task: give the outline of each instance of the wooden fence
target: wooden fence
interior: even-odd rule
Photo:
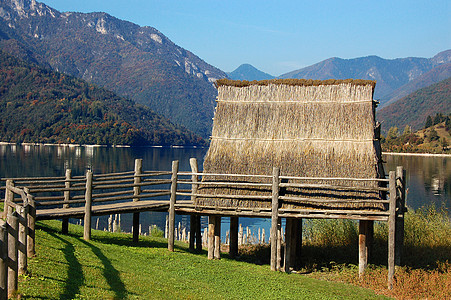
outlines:
[[[273,175],[220,174],[210,174],[199,172],[196,159],[190,159],[191,171],[180,172],[178,161],[173,162],[171,171],[142,171],[142,160],[138,159],[135,163],[135,170],[128,172],[101,174],[94,174],[89,170],[85,176],[71,176],[71,171],[67,169],[64,177],[17,178],[5,178],[5,214],[13,216],[23,210],[28,211],[28,234],[33,236],[28,239],[34,249],[34,219],[62,219],[62,231],[67,234],[68,226],[68,218],[84,218],[84,239],[89,240],[91,236],[91,217],[97,215],[107,215],[121,213],[133,213],[133,241],[138,242],[139,226],[139,213],[145,211],[164,211],[169,213],[168,248],[172,252],[174,248],[175,214],[190,214],[190,250],[200,250],[202,246],[200,215],[208,215],[208,259],[220,259],[220,233],[221,217],[230,217],[230,254],[233,258],[238,252],[238,217],[271,218],[270,242],[271,246],[271,269],[289,271],[299,259],[300,248],[302,244],[302,218],[317,218],[350,219],[359,220],[359,270],[362,275],[368,263],[374,221],[387,221],[389,226],[388,241],[388,283],[391,288],[393,281],[395,264],[400,264],[404,228],[405,196],[405,171],[400,167],[395,171],[390,171],[388,179],[371,179],[345,178],[348,182],[359,181],[371,181],[381,183],[382,187],[367,189],[374,192],[387,194],[387,198],[378,200],[387,209],[377,210],[333,209],[335,208],[311,209],[281,208],[284,202],[311,203],[321,204],[330,203],[330,199],[308,199],[300,197],[280,195],[280,188],[315,188],[314,184],[285,183],[289,180],[313,180],[331,181],[344,178],[313,178],[281,176],[278,168],[274,168]],[[200,185],[207,186],[213,184],[217,186],[237,187],[260,186],[270,187],[273,193],[269,196],[199,194],[198,189]],[[206,198],[255,199],[268,202],[268,208],[224,207],[201,205],[196,205],[196,196]],[[211,175],[224,177],[265,178],[272,183],[210,182],[201,179]],[[356,190],[351,184],[338,186],[330,184],[316,186],[344,190]],[[281,218],[286,218],[285,243],[282,243],[281,230]],[[369,200],[349,200],[337,199],[332,202],[344,202],[364,203]],[[182,189],[186,184],[192,188]],[[163,201],[157,197],[166,197]]]

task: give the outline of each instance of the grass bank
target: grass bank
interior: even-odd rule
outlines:
[[[93,239],[89,243],[82,239],[82,227],[70,225],[70,235],[59,234],[60,223],[56,221],[40,222],[37,231],[37,256],[29,261],[30,276],[20,277],[19,291],[23,299],[202,299],[300,299],[304,298],[315,299],[369,299],[382,298],[370,290],[343,283],[322,281],[309,277],[270,271],[268,265],[251,264],[241,261],[230,260],[226,257],[218,261],[207,261],[206,253],[196,254],[189,253],[186,244],[176,242],[176,252],[168,253],[166,240],[158,237],[141,237],[139,246],[132,246],[130,235],[93,231]]]

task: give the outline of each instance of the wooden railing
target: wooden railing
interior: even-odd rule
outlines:
[[[179,172],[179,162],[174,160],[171,171],[142,171],[142,160],[138,159],[135,163],[135,170],[128,172],[101,174],[93,174],[89,171],[83,176],[71,176],[71,171],[67,170],[64,177],[14,178],[6,179],[5,202],[5,213],[12,216],[15,210],[21,212],[22,208],[34,211],[31,217],[34,227],[34,219],[62,219],[62,232],[67,233],[68,217],[84,218],[84,238],[89,241],[91,234],[91,219],[93,215],[133,212],[133,241],[138,242],[139,212],[153,210],[169,212],[168,250],[174,250],[175,213],[191,214],[190,249],[201,248],[200,215],[209,215],[208,246],[208,258],[219,258],[220,240],[220,216],[231,216],[230,245],[231,251],[237,251],[235,232],[236,218],[240,216],[271,218],[271,269],[279,271],[281,254],[280,219],[322,218],[354,219],[362,222],[385,221],[389,223],[389,255],[388,259],[389,273],[389,285],[393,283],[394,265],[400,261],[403,236],[403,219],[405,208],[405,176],[402,167],[389,173],[389,179],[381,178],[366,179],[356,178],[320,178],[281,176],[278,168],[274,168],[273,175],[217,174],[199,172],[196,159],[190,159],[191,172]],[[361,191],[379,193],[388,196],[378,199],[316,199],[293,195],[287,196],[280,193],[281,188],[333,189],[343,191]],[[199,185],[206,186],[220,186],[231,188],[263,187],[271,191],[269,196],[261,196],[199,193]],[[255,200],[265,202],[264,207],[222,207],[215,205],[197,205],[196,197]],[[285,203],[313,204],[320,205],[333,203],[338,204],[364,204],[369,202],[380,203],[383,208],[378,210],[335,208],[324,207],[320,209],[283,208]],[[212,176],[220,176],[224,178],[266,179],[265,183],[210,181],[205,179]],[[361,274],[367,265],[367,256],[363,255],[368,245],[363,237],[363,244],[359,246],[359,263]],[[355,187],[351,182],[374,181],[378,186],[361,188]],[[330,184],[298,183],[310,180],[320,180]],[[336,180],[347,181],[347,185],[337,185]],[[169,196],[163,200],[154,200],[155,197]],[[285,261],[285,269],[290,266],[291,261]],[[181,189],[185,185],[190,185],[190,189]],[[34,236],[34,228],[28,227]]]

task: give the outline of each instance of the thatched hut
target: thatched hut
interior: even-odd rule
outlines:
[[[203,168],[205,173],[271,175],[273,167],[279,167],[281,175],[303,177],[326,178],[339,178],[332,181],[327,181],[328,185],[350,185],[363,188],[361,192],[351,192],[333,188],[309,188],[280,190],[282,194],[301,196],[306,199],[335,199],[339,198],[354,199],[380,199],[380,195],[374,192],[365,192],[364,188],[377,186],[376,182],[367,181],[357,182],[346,182],[346,178],[380,178],[385,175],[382,165],[378,130],[375,119],[375,111],[376,103],[373,99],[375,82],[363,80],[288,80],[250,81],[217,80],[218,94],[210,147],[206,155]],[[219,186],[201,186],[199,188],[199,194],[271,195],[271,188],[244,187],[238,188]],[[196,197],[196,205],[231,207],[271,207],[269,201],[224,199]],[[368,208],[375,209],[378,205],[366,204],[316,204],[305,201],[301,203],[284,203],[285,208],[318,208],[325,207]],[[203,181],[249,181],[240,177],[204,176]],[[301,182],[318,185],[326,182],[319,179]],[[269,183],[270,179],[261,178],[256,180]]]

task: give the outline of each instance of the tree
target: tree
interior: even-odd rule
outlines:
[[[429,136],[428,136],[430,141],[434,141],[439,139],[439,137],[437,132],[433,127],[430,132]]]
[[[391,127],[388,132],[387,135],[386,139],[389,140],[394,140],[399,136],[399,132],[397,127]]]
[[[429,114],[426,120],[426,122],[424,128],[428,128],[432,126],[433,124],[432,118]]]

